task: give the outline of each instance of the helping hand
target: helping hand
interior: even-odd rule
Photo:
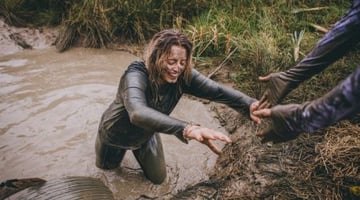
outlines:
[[[291,86],[293,85],[291,81],[286,80],[286,79],[281,72],[279,73],[272,73],[266,76],[260,76],[259,79],[262,82],[267,83],[266,88],[261,98],[260,99],[259,105],[259,109],[269,108],[276,105],[282,101],[286,96],[295,86]]]
[[[295,139],[299,134],[299,132],[293,124],[295,118],[296,110],[299,109],[299,105],[293,104],[287,105],[278,105],[273,108],[269,109],[270,108],[261,109],[254,111],[252,114],[262,119],[267,118],[271,119],[270,124],[264,129],[256,133],[257,136],[261,138],[261,142],[264,143],[271,141],[274,143],[288,142],[287,141]]]
[[[257,116],[252,113],[257,110],[258,110],[259,106],[259,101],[257,101],[251,104],[249,109],[250,115],[251,120],[252,120],[257,124],[261,124],[261,121],[260,117]]]
[[[231,143],[231,139],[229,137],[218,131],[213,130],[205,127],[197,126],[191,126],[184,135],[186,138],[190,139],[194,139],[206,145],[215,153],[219,155],[222,153],[221,150],[210,140],[218,140],[222,141],[226,143]]]
[[[256,133],[256,137],[257,136],[261,138],[261,142],[264,143],[271,141],[278,141],[279,139],[277,135],[275,133],[271,128],[272,127],[268,127],[264,130],[260,130],[260,131]],[[253,115],[263,118],[267,118],[271,117],[271,109],[265,108],[266,109],[261,109],[253,112]]]

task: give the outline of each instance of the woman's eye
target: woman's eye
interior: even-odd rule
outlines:
[[[175,59],[168,59],[167,62],[168,65],[176,65],[178,61]],[[179,64],[181,68],[184,68],[186,64],[186,60],[181,60]]]
[[[176,61],[174,60],[168,60],[168,62],[167,60],[168,64],[172,65],[176,63]]]

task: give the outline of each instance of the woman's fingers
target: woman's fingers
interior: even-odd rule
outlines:
[[[219,140],[220,140],[227,143],[231,143],[232,142],[230,138],[228,136],[224,135],[220,136]]]
[[[251,112],[257,110],[259,106],[259,101],[257,101],[253,102],[250,106],[250,108],[249,108]]]
[[[215,146],[211,140],[219,140],[227,143],[231,143],[232,142],[230,138],[229,137],[225,135],[220,132],[214,130],[208,129],[208,131],[204,133],[203,138],[205,139],[202,142],[202,143],[207,145],[212,151],[218,155],[222,154],[221,153],[221,150],[217,147]]]
[[[263,82],[265,82],[269,81],[271,77],[270,74],[269,75],[263,76],[259,76],[258,79]]]
[[[270,117],[271,115],[271,109],[259,109],[261,110],[257,110],[253,112],[253,116],[254,115],[261,118],[265,117],[263,118]]]
[[[252,114],[255,110],[257,110],[259,106],[259,101],[257,101],[251,104],[249,109],[250,111],[250,116],[251,120],[258,124],[262,123],[261,122],[261,119],[258,117]]]
[[[191,138],[195,139],[200,142],[201,142],[206,139],[213,140],[220,140],[230,144],[231,140],[229,137],[222,133],[218,131],[213,130],[205,127],[200,127],[200,128],[192,130],[190,134],[191,136]]]
[[[250,115],[251,120],[255,122],[257,124],[261,124],[261,118],[255,115],[251,114]]]
[[[204,139],[202,143],[208,146],[212,151],[218,155],[220,155],[222,153],[220,149],[213,144],[209,139]]]
[[[201,127],[191,131],[191,136],[198,141],[206,145],[215,153],[219,155],[220,153],[221,155],[221,150],[213,144],[212,140],[219,140],[227,143],[231,143],[232,142],[230,138],[224,134],[218,131],[214,130],[205,127]]]
[[[229,137],[222,133],[214,130],[208,129],[208,130],[203,136],[204,138],[212,140],[219,140],[227,143],[231,143],[231,139]]]

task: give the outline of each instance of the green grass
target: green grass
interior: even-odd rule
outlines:
[[[199,0],[195,1],[179,0],[148,0],[144,1],[132,0],[82,0],[78,1],[70,0],[1,0],[0,5],[0,14],[8,24],[23,26],[29,26],[57,25],[62,27],[57,42],[57,47],[60,52],[77,45],[96,48],[103,48],[114,43],[129,43],[144,44],[151,38],[153,34],[164,28],[176,28],[183,29],[194,43],[194,58],[197,64],[214,68],[221,64],[228,65],[232,69],[231,78],[235,81],[240,89],[256,97],[260,95],[263,89],[261,85],[257,83],[257,77],[271,72],[282,71],[292,66],[309,52],[320,38],[325,34],[315,27],[329,29],[341,17],[350,6],[350,2],[346,0],[323,0],[319,1],[305,0],[280,0],[276,1],[248,0]],[[322,83],[327,81],[316,80]]]

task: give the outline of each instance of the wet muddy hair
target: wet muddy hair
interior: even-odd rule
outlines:
[[[163,70],[166,70],[166,66],[165,62],[171,52],[171,46],[178,46],[183,47],[186,51],[186,63],[184,71],[178,80],[179,87],[183,81],[188,85],[190,81],[190,77],[192,66],[192,55],[193,45],[191,41],[179,30],[175,29],[165,29],[155,34],[147,46],[144,53],[144,58],[149,74],[150,82],[151,80],[152,89],[156,91],[160,86],[163,81],[161,77]]]

